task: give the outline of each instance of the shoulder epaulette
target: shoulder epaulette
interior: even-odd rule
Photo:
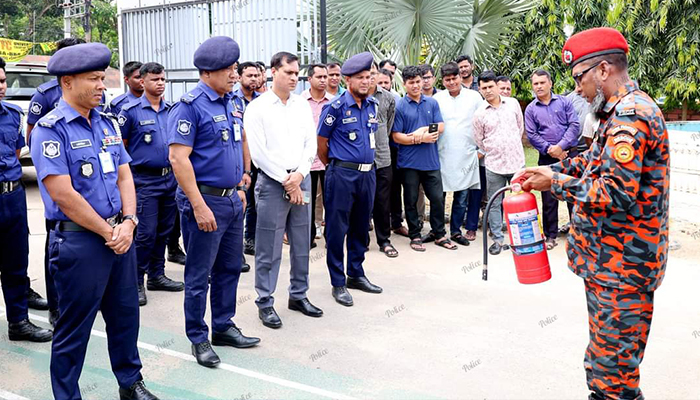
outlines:
[[[37,87],[37,91],[43,94],[50,89],[55,87],[59,85],[57,79],[52,79],[51,81],[44,83]]]
[[[340,109],[342,105],[342,101],[338,98],[335,98],[330,104],[332,108],[336,109]]]
[[[3,102],[4,105],[10,109],[17,112],[22,116],[25,115],[25,114],[21,107],[15,104],[7,102]]]
[[[122,111],[128,110],[135,107],[136,105],[140,104],[140,99],[136,99],[139,101],[134,101],[130,102],[122,107],[121,108]]]
[[[202,91],[200,88],[195,88],[181,97],[181,101],[190,104],[198,97],[201,95]]]
[[[38,121],[38,125],[43,127],[50,128],[54,128],[56,123],[63,118],[63,114],[57,109],[54,109]]]

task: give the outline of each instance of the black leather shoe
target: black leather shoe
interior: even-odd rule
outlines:
[[[40,328],[29,321],[29,318],[16,323],[9,323],[8,334],[9,340],[14,341],[46,342],[51,341],[53,334],[51,330]]]
[[[150,291],[161,291],[178,292],[184,290],[184,282],[174,281],[163,274],[159,276],[152,279],[150,277],[147,282],[147,289]]]
[[[496,242],[494,242],[489,248],[488,250],[491,255],[496,255],[500,254],[502,250],[502,246],[500,243]]]
[[[139,285],[138,288],[138,292],[139,306],[143,306],[147,304],[147,298],[145,290],[145,288],[143,285]]]
[[[257,345],[260,341],[260,339],[255,337],[247,337],[242,334],[241,330],[234,325],[224,332],[212,332],[212,344],[216,346],[231,346],[237,348],[248,348]]]
[[[28,287],[27,294],[27,302],[28,308],[39,310],[48,310],[48,301],[32,289]]]
[[[244,273],[249,272],[251,269],[250,265],[246,262],[245,261],[242,265],[242,267],[241,272]]]
[[[320,317],[323,315],[323,311],[319,308],[313,305],[307,298],[297,300],[289,299],[288,303],[288,307],[290,310],[299,311],[305,315],[312,317]]]
[[[130,388],[126,389],[119,387],[119,394],[120,400],[158,400],[158,398],[149,391],[141,379],[133,384]]]
[[[340,287],[332,287],[332,294],[336,301],[340,304],[347,307],[353,306],[353,299],[351,295],[347,290],[348,289],[344,286]]]
[[[185,254],[178,244],[177,246],[168,246],[168,252],[167,261],[183,265],[185,265],[186,261],[186,256]]]
[[[209,341],[207,341],[200,343],[196,344],[192,344],[192,354],[196,359],[198,364],[210,368],[216,367],[221,361],[217,354],[213,350]]]
[[[383,289],[380,287],[371,283],[366,277],[357,277],[359,278],[351,277],[347,277],[347,288],[352,289],[357,289],[369,293],[373,293],[375,294],[382,293]]]
[[[255,242],[253,239],[249,239],[245,241],[244,246],[244,254],[251,255],[255,255]]]
[[[278,329],[282,326],[282,322],[278,315],[273,307],[267,307],[259,309],[259,317],[262,322],[264,326],[274,329]]]
[[[55,328],[56,323],[59,318],[59,314],[60,315],[58,310],[50,310],[49,313],[49,321],[51,325]]]

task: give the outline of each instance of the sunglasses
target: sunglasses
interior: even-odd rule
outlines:
[[[580,85],[582,79],[584,75],[602,63],[603,61],[601,60],[584,70],[577,74],[573,75],[573,78],[576,83],[576,84]]]

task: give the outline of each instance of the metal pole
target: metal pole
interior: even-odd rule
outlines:
[[[64,7],[64,38],[70,38],[71,36],[71,25],[70,12],[70,8],[68,7]]]
[[[35,54],[35,46],[36,42],[35,38],[36,34],[36,13],[37,12],[33,11],[33,19],[32,38],[32,54]]]
[[[91,0],[86,0],[85,3],[85,17],[84,24],[85,38],[86,42],[91,42],[91,25],[90,21],[91,9]]]
[[[320,25],[321,47],[321,62],[326,65],[327,62],[327,27],[326,0],[320,0]]]

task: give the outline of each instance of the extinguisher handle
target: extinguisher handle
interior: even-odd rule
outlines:
[[[523,174],[515,179],[511,180],[511,191],[515,192],[519,192],[525,189],[523,189],[523,185],[524,183],[527,179]]]

